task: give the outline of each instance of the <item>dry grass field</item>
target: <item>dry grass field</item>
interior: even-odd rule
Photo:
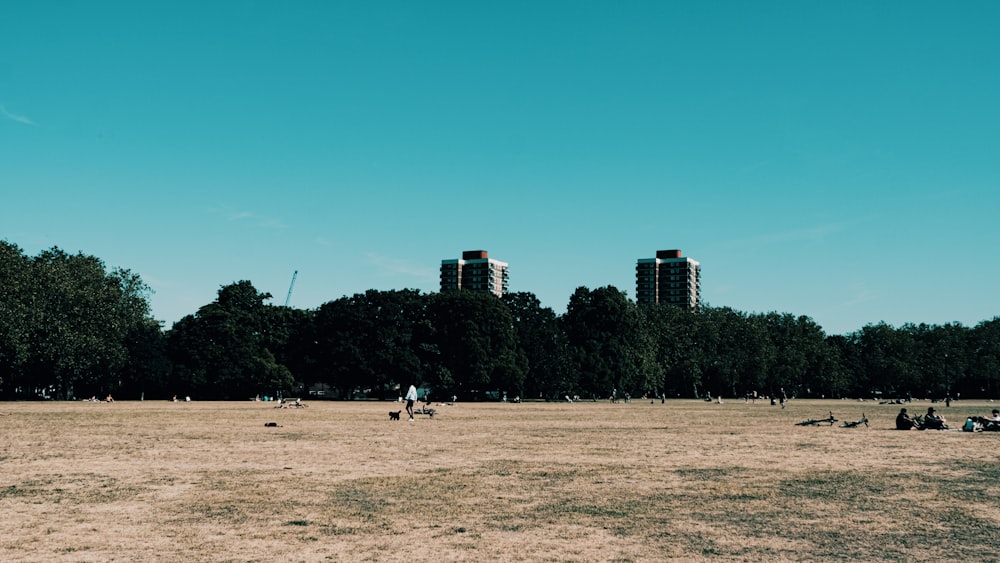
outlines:
[[[1000,548],[1000,433],[890,431],[898,406],[842,401],[792,401],[785,410],[763,402],[635,401],[629,404],[587,403],[461,404],[437,407],[438,416],[391,422],[386,414],[402,405],[373,402],[311,402],[303,409],[274,409],[272,403],[0,403],[0,561],[550,561],[997,561]],[[831,412],[842,421],[869,415],[871,428],[803,427],[794,423]],[[959,401],[941,411],[956,426],[967,414],[986,414],[992,405]],[[914,402],[910,413],[922,413],[928,405]]]

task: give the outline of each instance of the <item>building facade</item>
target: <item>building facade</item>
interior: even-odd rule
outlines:
[[[701,268],[699,262],[683,256],[680,250],[658,250],[655,258],[639,259],[636,268],[636,299],[639,304],[664,303],[692,309],[697,308],[701,300]]]
[[[463,252],[461,259],[443,260],[441,264],[440,285],[442,292],[463,289],[467,290],[488,291],[498,296],[502,296],[508,293],[509,283],[509,267],[507,263],[489,258],[487,251],[481,250]]]

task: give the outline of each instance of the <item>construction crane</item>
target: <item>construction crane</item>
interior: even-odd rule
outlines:
[[[293,274],[288,292],[286,298],[284,305],[286,307],[288,307],[298,272],[296,269]]]

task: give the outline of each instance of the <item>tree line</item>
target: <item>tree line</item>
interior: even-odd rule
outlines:
[[[183,394],[202,400],[241,400],[262,395],[303,396],[318,388],[331,398],[393,398],[411,382],[431,391],[440,400],[454,396],[467,400],[513,397],[540,399],[631,397],[690,397],[788,394],[803,397],[995,397],[1000,389],[1000,317],[971,326],[873,323],[846,335],[828,335],[809,317],[777,312],[748,314],[726,307],[705,306],[693,311],[666,305],[638,305],[617,287],[579,288],[570,296],[566,312],[560,316],[526,291],[498,298],[486,292],[423,293],[416,290],[372,290],[335,299],[309,311],[269,304],[271,297],[244,280],[220,288],[216,299],[166,329],[150,315],[149,288],[135,273],[122,269],[107,270],[100,259],[54,248],[29,258],[16,245],[0,240],[0,399],[113,397],[161,399]]]

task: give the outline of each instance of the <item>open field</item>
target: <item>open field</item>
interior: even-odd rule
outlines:
[[[792,401],[786,409],[734,400],[721,405],[694,401],[635,401],[629,404],[587,403],[461,404],[437,407],[438,416],[390,422],[386,413],[403,405],[372,402],[312,402],[304,409],[274,409],[272,403],[0,403],[0,561],[564,561],[997,561],[1000,544],[1000,433],[890,431],[898,406],[841,401]],[[869,415],[871,428],[803,427],[794,423],[831,412],[842,421]],[[955,427],[968,414],[987,414],[992,405],[962,401],[939,409]],[[910,413],[923,413],[927,403],[909,405]]]

